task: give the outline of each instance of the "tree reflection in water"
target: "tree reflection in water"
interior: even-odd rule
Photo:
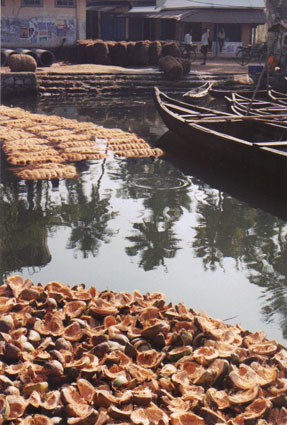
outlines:
[[[66,202],[61,205],[61,215],[64,223],[71,227],[71,234],[68,243],[67,248],[82,252],[84,258],[87,258],[90,254],[95,257],[99,252],[101,242],[108,243],[110,238],[115,234],[108,228],[108,223],[118,214],[110,211],[110,195],[105,197],[100,198],[99,185],[99,181],[97,185],[92,185],[91,191],[89,195],[84,195],[83,185],[80,179],[67,181],[68,197]]]
[[[108,227],[109,221],[116,217],[116,212],[110,212],[110,196],[100,196],[100,186],[101,174],[96,184],[91,185],[90,193],[85,194],[85,186],[81,178],[70,180],[66,180],[65,185],[67,193],[67,200],[60,196],[60,202],[56,203],[53,197],[52,184],[48,181],[29,181],[25,183],[18,181],[9,174],[2,178],[2,187],[0,201],[0,231],[1,235],[0,254],[1,282],[12,272],[20,272],[25,267],[31,267],[35,270],[48,264],[51,260],[51,256],[47,242],[48,233],[56,233],[59,227],[66,226],[72,228],[66,248],[81,252],[84,258],[97,255],[102,242],[108,243],[110,237],[114,234]]]
[[[19,271],[25,267],[43,267],[49,263],[53,254],[47,246],[48,234],[56,238],[60,227],[65,226],[69,231],[66,248],[82,254],[83,258],[99,256],[103,243],[111,245],[111,255],[118,256],[111,243],[118,233],[109,225],[113,219],[117,228],[117,218],[124,212],[112,210],[116,199],[137,200],[132,217],[124,230],[125,254],[137,261],[139,267],[145,271],[160,270],[168,271],[170,261],[177,261],[177,254],[183,246],[190,246],[195,257],[201,259],[205,271],[215,271],[219,268],[224,269],[226,259],[231,257],[238,272],[246,274],[250,282],[262,288],[262,314],[265,321],[270,322],[278,313],[283,334],[287,338],[287,267],[286,263],[287,245],[285,221],[258,208],[254,208],[221,190],[214,188],[198,178],[184,173],[164,160],[138,159],[118,161],[112,160],[102,164],[102,168],[97,164],[99,176],[88,181],[84,173],[80,179],[62,181],[59,189],[54,191],[49,181],[24,183],[9,177],[2,179],[0,230],[1,234],[1,262],[2,276]],[[178,231],[188,225],[194,231],[192,240],[187,240],[189,233],[183,234]],[[105,175],[105,183],[101,182]]]
[[[286,264],[287,254],[287,229],[283,221],[261,211],[250,208],[243,203],[223,193],[206,187],[202,189],[206,195],[204,200],[198,203],[197,210],[200,214],[193,244],[197,257],[202,258],[205,270],[215,270],[217,266],[223,268],[223,260],[227,257],[233,258],[238,270],[247,270],[249,282],[264,288],[262,296],[263,303],[262,312],[265,321],[270,323],[277,312],[282,316],[280,322],[284,338],[287,338],[287,268]]]
[[[184,209],[190,212],[190,208],[192,200],[188,193],[188,179],[180,172],[175,168],[171,167],[166,163],[160,160],[142,160],[141,162],[135,161],[129,161],[121,167],[121,173],[122,187],[118,196],[134,199],[143,199],[144,213],[144,218],[139,222],[132,223],[133,230],[133,234],[125,239],[133,244],[125,248],[127,255],[134,257],[139,256],[139,260],[138,265],[146,271],[153,270],[161,266],[166,268],[165,259],[175,258],[177,252],[180,248],[180,239],[176,237],[175,225],[180,219],[183,213]],[[178,182],[185,183],[181,186],[177,187]]]

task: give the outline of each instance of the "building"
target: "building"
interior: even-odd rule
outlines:
[[[155,7],[134,7],[130,9],[127,15],[130,19],[141,18],[155,21],[149,26],[154,29],[150,36],[155,35],[159,39],[170,39],[183,40],[184,34],[191,28],[193,32],[193,41],[199,43],[203,29],[207,27],[210,29],[210,34],[213,41],[213,50],[215,54],[219,54],[218,32],[221,27],[225,32],[225,42],[220,56],[226,56],[233,55],[236,51],[239,45],[246,45],[255,42],[257,26],[266,22],[265,7],[264,0],[209,0],[205,1],[177,0],[176,2],[172,0],[157,0]]]
[[[210,28],[210,33],[213,44],[213,53],[225,56],[233,55],[241,44],[245,45],[255,41],[257,25],[266,23],[264,0],[158,0],[8,0],[2,0],[1,33],[2,48],[56,48],[63,45],[68,46],[74,45],[77,40],[93,39],[114,40],[118,41],[125,40],[135,41],[142,40],[183,40],[184,34],[192,27],[194,43],[200,43],[201,35],[204,28]],[[219,53],[218,32],[221,27],[225,30],[225,41],[222,51]],[[281,4],[283,0],[267,0]]]
[[[146,25],[146,19],[143,17],[133,19],[129,19],[128,12],[131,8],[135,8],[150,7],[154,8],[155,4],[155,0],[87,0],[87,39],[97,39],[121,41],[124,40],[140,40],[150,38],[151,34],[150,27]]]
[[[74,45],[77,39],[86,39],[86,0],[1,0],[1,48],[55,48],[65,43],[65,45]]]

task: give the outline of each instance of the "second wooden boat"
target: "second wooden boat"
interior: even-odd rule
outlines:
[[[287,107],[287,93],[283,93],[276,91],[272,89],[268,91],[268,95],[271,101],[281,104]]]
[[[227,88],[213,85],[209,90],[209,93],[212,97],[217,98],[222,98],[226,96],[232,96],[233,93],[239,94],[245,96],[251,99],[256,89],[256,87],[235,86]],[[268,94],[268,90],[266,89],[260,89],[256,91],[255,99],[261,98],[266,98]]]
[[[213,152],[219,153],[224,161],[235,160],[243,169],[252,167],[256,168],[258,172],[265,173],[279,173],[282,178],[287,178],[287,128],[273,123],[269,124],[259,120],[255,117],[240,117],[233,114],[223,113],[216,111],[210,116],[208,108],[200,108],[203,110],[201,114],[195,111],[193,106],[184,103],[171,98],[163,93],[156,87],[153,94],[155,106],[168,129],[181,136],[185,144],[191,148],[194,146],[206,152],[206,155],[212,155]]]
[[[183,95],[184,100],[188,102],[189,103],[197,103],[201,101],[201,100],[205,98],[209,95],[209,91],[212,86],[212,84],[211,82],[207,82],[198,87],[193,88],[184,94]]]
[[[225,96],[225,101],[228,111],[232,113],[238,113],[235,111],[240,111],[239,115],[287,115],[287,106],[275,102],[256,99],[249,99],[241,95],[233,93],[231,97]]]

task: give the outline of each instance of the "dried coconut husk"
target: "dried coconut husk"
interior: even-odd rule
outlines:
[[[88,44],[92,44],[93,40],[77,40],[76,45],[76,62],[80,64],[84,64],[88,63],[87,50],[86,48]]]
[[[8,61],[8,67],[10,68],[11,72],[35,72],[37,67],[37,63],[35,59],[32,56],[24,54],[14,54],[9,56]]]
[[[177,57],[177,59],[181,65],[183,69],[183,75],[185,75],[189,74],[189,73],[191,69],[191,63],[188,59]]]
[[[170,56],[165,56],[160,58],[158,63],[159,67],[164,73],[165,77],[169,80],[178,80],[182,78],[183,76],[183,67],[175,57],[168,55]]]
[[[74,166],[65,164],[65,162],[77,162],[89,160],[100,160],[106,158],[109,151],[113,152],[115,157],[155,157],[163,155],[163,151],[157,148],[153,149],[142,139],[132,133],[128,133],[118,129],[107,129],[88,123],[80,123],[76,121],[54,116],[46,116],[23,111],[19,108],[9,108],[1,105],[0,110],[8,119],[0,130],[0,142],[8,163],[15,166],[10,170],[20,178],[28,180],[39,179],[51,179],[74,178],[80,177]],[[34,126],[35,122],[39,124]]]
[[[160,58],[162,54],[162,46],[160,42],[161,41],[152,41],[149,46],[149,63],[152,65],[157,65]]]
[[[127,48],[127,43],[125,42],[117,42],[109,45],[109,52],[111,60],[111,64],[116,66],[120,66],[124,67],[128,65]]]
[[[147,66],[149,63],[149,46],[150,42],[148,41],[139,41],[135,43],[133,64],[136,66]]]
[[[135,46],[136,42],[127,42],[127,65],[130,66],[134,65],[135,64],[134,62]]]
[[[162,55],[163,57],[167,56],[180,57],[180,51],[177,43],[175,42],[164,42],[162,45]]]
[[[5,405],[11,407],[10,420],[19,423],[41,423],[59,416],[63,423],[100,425],[116,423],[153,424],[210,424],[247,425],[286,424],[286,398],[287,378],[284,368],[286,350],[276,342],[266,340],[265,335],[252,335],[242,329],[211,318],[202,312],[198,313],[187,309],[182,303],[176,306],[166,305],[162,294],[118,293],[111,291],[98,292],[95,288],[85,289],[84,284],[71,288],[62,283],[53,281],[44,286],[16,276],[7,278],[7,283],[0,288],[0,324],[6,332],[0,332],[0,388],[2,392],[2,411],[0,406],[0,414],[7,414]],[[264,348],[264,354],[257,354],[258,344]],[[276,344],[276,352],[267,348]],[[162,336],[161,345],[158,344],[158,335]],[[187,337],[183,332],[192,334]]]
[[[110,64],[109,51],[108,43],[103,41],[104,40],[95,40],[94,42],[87,45],[86,48],[86,53],[87,63],[97,64],[101,64],[106,65]]]

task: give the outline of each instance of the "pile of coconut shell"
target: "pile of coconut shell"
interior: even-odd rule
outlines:
[[[8,163],[14,166],[12,170],[17,176],[23,179],[40,179],[73,178],[78,176],[76,166],[67,163],[106,158],[109,153],[119,158],[130,157],[141,157],[160,156],[164,153],[159,149],[152,149],[148,143],[133,133],[125,132],[119,129],[106,129],[89,122],[82,122],[57,116],[31,113],[20,108],[11,108],[1,105],[0,110],[0,144]]]
[[[29,279],[24,280],[19,276],[10,276],[0,289],[0,423],[28,425],[76,424],[81,425],[127,424],[156,425],[287,425],[287,350],[275,341],[267,340],[263,332],[252,333],[243,329],[209,317],[203,312],[197,313],[181,304],[175,306],[166,303],[161,293],[148,294],[106,291],[99,292],[95,287],[86,288],[81,284],[72,288],[62,283],[52,281],[44,286],[40,283],[36,285]]]

